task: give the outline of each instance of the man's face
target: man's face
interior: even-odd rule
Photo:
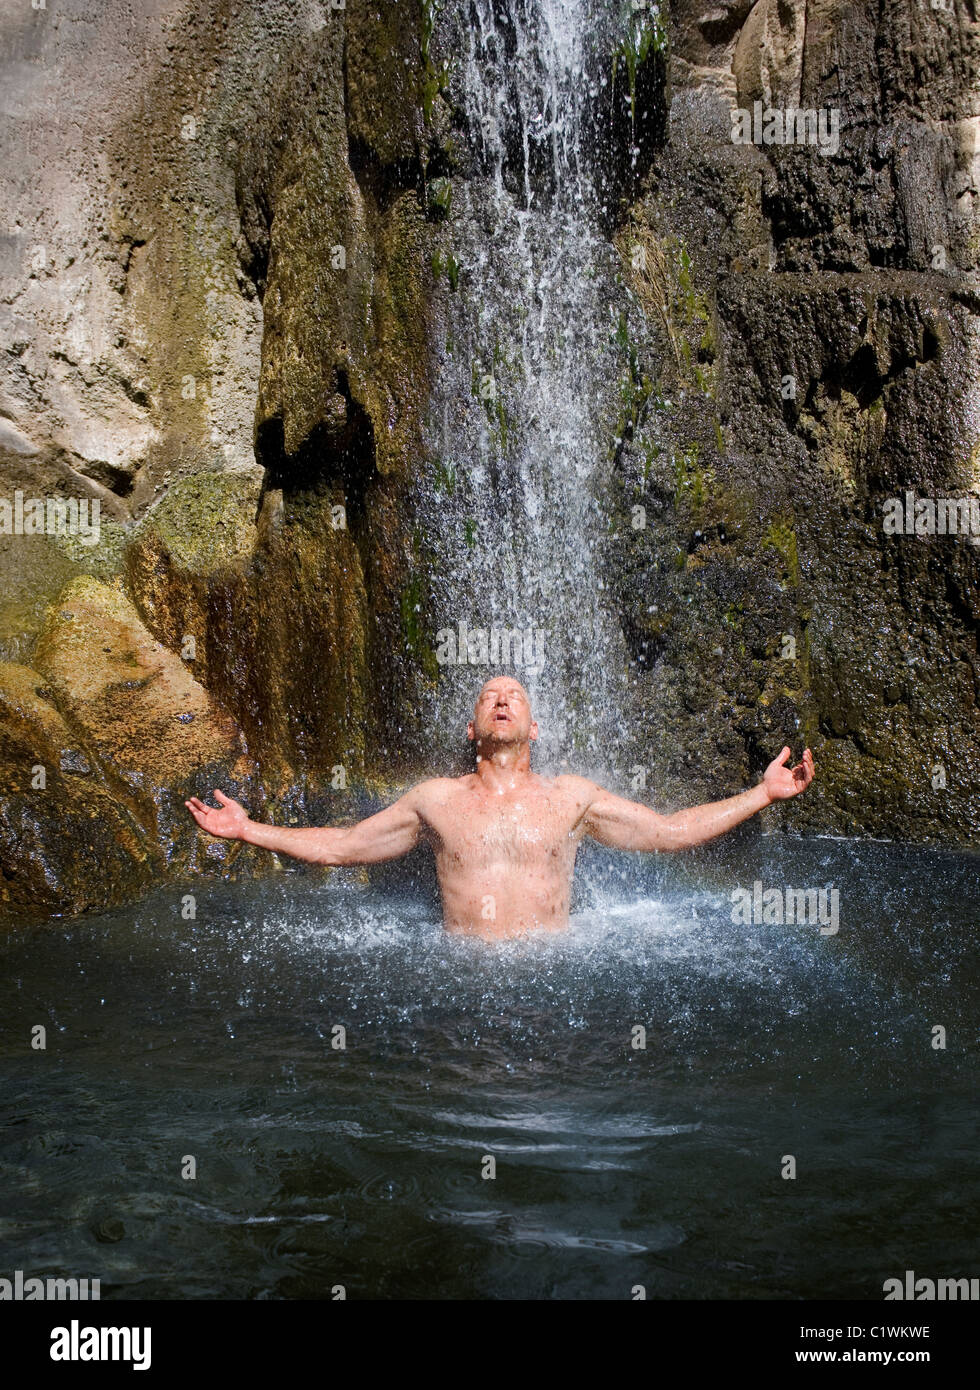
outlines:
[[[513,678],[493,678],[483,686],[475,706],[474,715],[468,726],[468,737],[478,742],[521,743],[538,738],[538,725],[532,720],[529,698],[523,686]]]

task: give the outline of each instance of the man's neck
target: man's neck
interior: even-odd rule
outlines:
[[[482,744],[478,747],[476,773],[485,789],[500,793],[526,783],[532,774],[530,768],[530,746],[528,742],[521,744],[508,744],[504,745]]]

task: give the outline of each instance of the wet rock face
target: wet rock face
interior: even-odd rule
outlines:
[[[253,562],[219,602],[225,605],[222,665],[227,672],[251,666],[239,690],[228,694],[254,750],[273,776],[323,783],[338,765],[357,773],[383,762],[378,748],[410,717],[420,682],[404,650],[401,609],[413,566],[410,485],[422,462],[422,424],[428,399],[433,309],[438,297],[432,262],[441,240],[433,195],[451,167],[445,104],[427,74],[422,48],[422,9],[358,6],[296,51],[270,110],[260,113],[257,129],[240,153],[237,177],[245,227],[263,271],[264,338],[255,417],[256,456],[264,471]]]
[[[135,799],[153,795],[153,789],[181,783],[201,767],[237,761],[242,751],[236,726],[192,676],[183,661],[149,634],[122,590],[82,577],[69,584],[51,611],[34,653],[34,663],[102,766],[130,788]]]
[[[141,825],[95,775],[88,757],[78,747],[78,736],[65,725],[48,699],[40,673],[11,664],[0,665],[0,919],[48,913],[75,913],[128,900],[147,888],[164,867],[161,856]]]
[[[0,664],[0,742],[3,748],[0,832],[3,865],[2,900],[7,909],[37,907],[76,911],[126,899],[156,875],[194,863],[197,840],[188,828],[182,802],[204,778],[241,786],[250,773],[235,725],[188,672],[181,660],[152,638],[121,589],[81,577],[69,584],[50,613],[34,654],[34,669],[12,663]]]
[[[615,554],[623,619],[641,678],[635,716],[657,711],[646,754],[654,779],[680,802],[725,780],[733,791],[786,742],[814,748],[819,777],[807,797],[783,809],[785,826],[827,832],[976,844],[980,775],[976,626],[979,551],[968,535],[889,534],[884,523],[889,499],[978,495],[978,174],[980,25],[968,9],[759,2],[753,8],[676,6],[670,126],[647,195],[634,206],[623,238],[688,249],[691,293],[638,283],[652,329],[639,356],[671,408],[647,412],[619,458],[623,526]],[[833,110],[839,136],[824,147],[732,141],[734,107],[754,116],[758,108]],[[664,322],[683,325],[701,294],[711,326],[708,349],[679,364],[666,351]],[[645,505],[648,528],[630,531],[630,506]]]

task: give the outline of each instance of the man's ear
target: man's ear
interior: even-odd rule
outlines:
[[[467,727],[467,739],[471,741],[475,738],[474,720],[469,720]]]
[[[529,731],[529,740],[537,740],[539,732],[537,722],[532,720]]]

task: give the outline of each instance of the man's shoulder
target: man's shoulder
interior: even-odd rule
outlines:
[[[555,777],[555,784],[569,790],[584,791],[594,791],[599,790],[598,785],[593,781],[580,775],[567,773]]]
[[[555,778],[555,786],[564,793],[572,796],[579,800],[591,801],[602,789],[596,783],[585,777],[575,774],[562,774]]]
[[[420,806],[430,804],[435,801],[443,800],[457,792],[465,789],[473,780],[473,774],[467,774],[459,777],[439,777],[427,779],[414,785],[406,795]]]

